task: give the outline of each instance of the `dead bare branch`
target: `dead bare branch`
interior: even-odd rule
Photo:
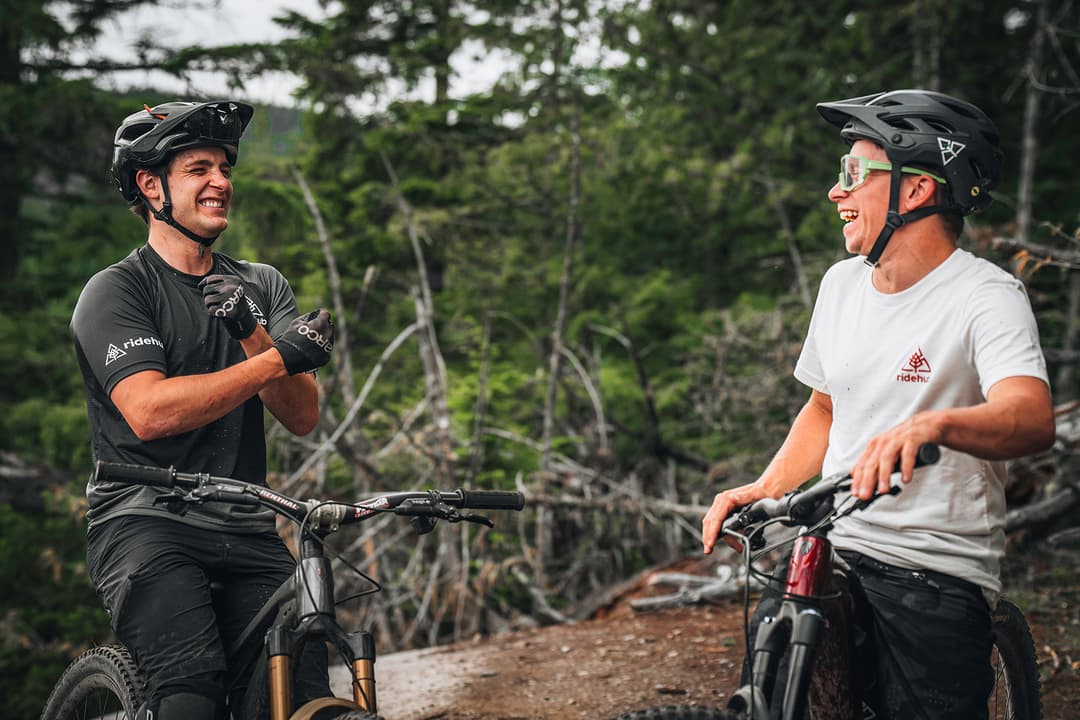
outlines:
[[[563,346],[559,349],[569,361],[579,376],[592,402],[597,420],[597,431],[601,450],[607,450],[608,445],[606,420],[604,416],[603,405],[598,392],[587,372],[578,359],[569,348]]]
[[[390,344],[383,352],[368,377],[360,393],[341,422],[331,435],[313,452],[305,460],[288,478],[287,483],[292,483],[309,469],[314,463],[319,461],[332,447],[355,419],[382,370],[385,363],[404,341],[416,331],[417,327],[415,323],[405,328]]]
[[[562,275],[560,279],[560,291],[556,317],[552,332],[552,345],[549,360],[549,372],[543,419],[540,471],[547,471],[553,431],[556,395],[569,302],[570,286],[573,273],[573,257],[580,228],[578,213],[581,177],[580,162],[581,140],[578,108],[572,109],[570,129],[571,153],[570,184]]]

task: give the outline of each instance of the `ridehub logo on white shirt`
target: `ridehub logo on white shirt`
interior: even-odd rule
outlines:
[[[901,369],[896,378],[897,382],[914,383],[929,383],[932,370],[928,360],[923,352],[920,346],[916,352],[911,355]]]
[[[125,340],[122,344],[121,348],[111,342],[107,349],[105,361],[106,366],[110,364],[114,361],[128,354],[127,351],[144,346],[155,346],[164,350],[164,345],[160,340],[154,337],[135,337]]]

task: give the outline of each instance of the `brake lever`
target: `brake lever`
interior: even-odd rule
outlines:
[[[491,519],[485,516],[477,514],[469,514],[465,515],[459,515],[460,520],[484,525],[490,528],[494,528],[495,524]]]
[[[876,493],[868,499],[857,499],[853,505],[851,511],[858,510],[862,510],[869,506],[873,502],[880,498],[887,496],[894,496],[900,493],[902,489],[899,485],[890,485],[889,490],[885,493]]]
[[[166,510],[172,514],[182,516],[186,514],[192,504],[202,504],[205,500],[204,496],[196,495],[195,489],[186,493],[174,492],[162,494],[155,497],[153,503],[156,506],[161,505],[165,506]]]

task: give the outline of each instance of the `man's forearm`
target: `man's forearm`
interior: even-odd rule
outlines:
[[[286,375],[269,383],[259,391],[259,396],[264,405],[285,428],[297,435],[306,435],[313,430],[318,421],[318,389],[314,376],[308,373],[303,373],[291,376]],[[261,325],[251,336],[240,343],[249,358],[262,353],[273,347],[273,341]]]
[[[784,442],[758,481],[768,497],[778,497],[794,489],[821,472],[828,443],[832,420],[831,398],[815,391],[796,417]]]
[[[1007,460],[1041,451],[1049,447],[1054,441],[1055,424],[1049,390],[1042,381],[1035,378],[1011,378],[992,389],[987,402],[975,406],[937,411],[930,420],[939,424],[940,442],[947,447],[987,460]]]
[[[143,371],[120,382],[113,391],[112,399],[136,435],[145,441],[176,435],[202,427],[224,416],[247,401],[269,383],[287,375],[280,358],[276,352],[264,352],[243,362],[212,373],[179,376],[168,378],[157,371]]]

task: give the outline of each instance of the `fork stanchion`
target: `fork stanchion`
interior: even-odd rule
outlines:
[[[353,688],[354,702],[364,710],[373,713],[377,713],[376,684],[374,671],[375,655],[375,646],[373,636],[368,631],[359,631],[348,636],[348,642],[353,654],[354,659],[352,665],[354,677]]]
[[[291,655],[293,640],[290,631],[279,626],[268,631],[266,639],[269,657],[268,664],[269,678],[270,720],[288,720],[293,708]]]

